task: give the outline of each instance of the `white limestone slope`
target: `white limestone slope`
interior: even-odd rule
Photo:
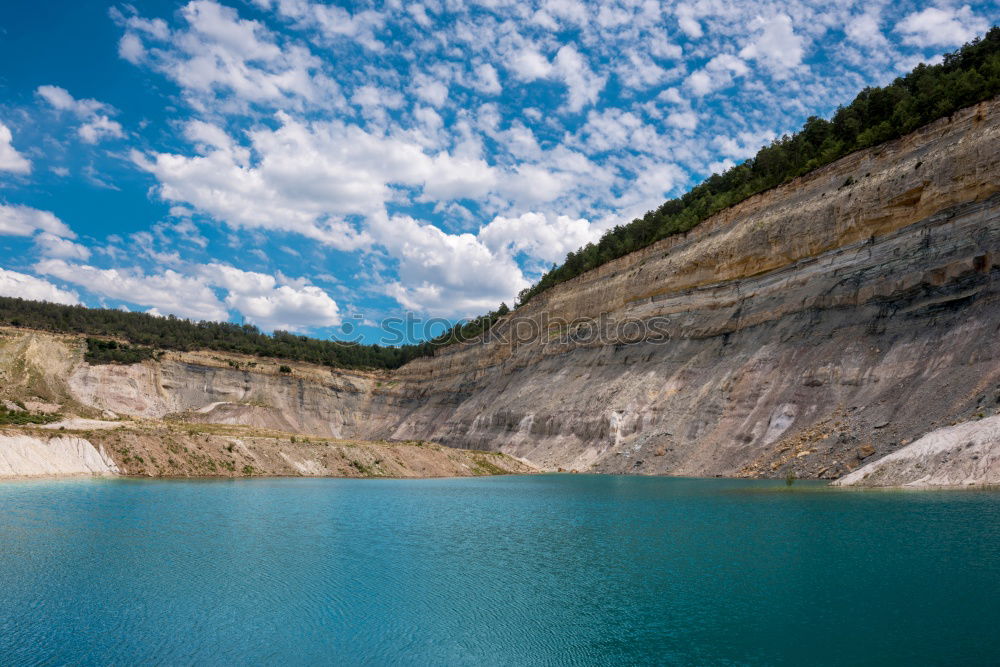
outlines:
[[[10,478],[83,475],[114,475],[119,473],[119,469],[112,459],[101,449],[97,448],[87,440],[77,437],[57,437],[49,439],[23,435],[0,435],[0,478]]]
[[[917,487],[978,486],[1000,485],[1000,415],[934,430],[907,446],[858,469],[834,482],[838,486],[901,487]]]

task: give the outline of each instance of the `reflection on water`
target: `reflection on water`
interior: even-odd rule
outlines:
[[[989,663],[1000,654],[1000,494],[993,492],[862,492],[827,489],[816,484],[772,482],[552,475],[548,476],[405,481],[301,479],[210,481],[89,480],[0,484],[0,663],[251,663],[426,664],[740,663],[775,664]]]

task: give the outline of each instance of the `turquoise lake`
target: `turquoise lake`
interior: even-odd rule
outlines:
[[[538,476],[432,480],[257,479],[241,481],[74,480],[0,483],[0,664],[477,664],[685,664],[997,664],[1000,660],[1000,492],[837,491],[809,483],[622,477],[546,475]]]

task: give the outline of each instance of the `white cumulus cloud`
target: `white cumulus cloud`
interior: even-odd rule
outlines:
[[[121,124],[109,117],[116,112],[112,107],[93,99],[76,99],[66,90],[58,86],[44,85],[37,88],[37,94],[47,101],[56,110],[69,112],[75,115],[81,122],[77,130],[79,136],[86,143],[95,144],[102,140],[110,138],[122,138],[124,134]]]
[[[957,46],[969,41],[979,34],[985,32],[989,25],[985,19],[975,15],[969,5],[958,7],[930,7],[918,12],[911,13],[895,26],[895,31],[901,34],[905,43],[921,47],[946,47]]]
[[[381,243],[398,262],[398,279],[386,285],[385,291],[406,308],[441,316],[474,316],[491,309],[504,300],[510,302],[528,283],[515,262],[504,253],[494,253],[473,234],[448,234],[430,224],[423,224],[408,216],[381,217],[373,221],[372,230]]]
[[[169,269],[157,274],[147,274],[139,269],[101,269],[93,266],[68,262],[62,259],[44,259],[36,264],[34,268],[37,273],[52,276],[85,288],[91,292],[119,300],[150,307],[157,313],[170,314],[197,320],[228,320],[228,312],[213,290],[200,279]]]
[[[701,97],[732,84],[734,76],[743,76],[749,72],[749,67],[741,58],[730,54],[720,54],[713,57],[703,68],[692,73],[686,80],[686,84],[695,95]]]
[[[0,204],[0,235],[30,236],[39,231],[47,232],[55,236],[65,238],[75,238],[75,235],[68,226],[59,219],[53,213],[21,205],[10,205]]]
[[[241,313],[249,321],[266,330],[278,329],[296,331],[341,324],[341,318],[337,303],[321,288],[308,284],[280,284],[274,276],[246,271],[227,265],[214,263],[201,267],[198,272],[207,282],[227,290],[225,302],[228,307]]]
[[[880,27],[880,20],[877,13],[869,11],[852,18],[845,27],[845,32],[849,40],[856,44],[870,48],[884,45],[886,41]]]
[[[198,139],[203,154],[192,156],[169,154],[133,155],[136,164],[158,177],[161,197],[172,202],[187,203],[235,227],[274,229],[296,232],[343,250],[352,250],[370,245],[370,237],[344,221],[344,216],[356,215],[369,216],[379,212],[399,194],[394,186],[421,188],[426,195],[435,198],[481,197],[490,191],[497,179],[493,169],[479,158],[455,156],[443,151],[429,156],[420,145],[405,139],[382,136],[339,122],[302,123],[282,114],[279,129],[263,128],[250,132],[250,149],[239,147],[220,130],[204,124],[189,125],[189,135]]]
[[[336,105],[342,101],[339,87],[324,71],[324,63],[303,45],[282,40],[261,22],[240,18],[236,10],[209,0],[194,0],[181,7],[180,14],[186,24],[184,28],[172,31],[162,22],[151,21],[138,16],[114,15],[126,30],[118,51],[127,60],[148,65],[161,72],[181,87],[187,100],[197,109],[236,112],[243,111],[252,103],[299,110],[310,105]],[[290,4],[278,2],[280,9]]]
[[[507,66],[519,80],[528,82],[547,77],[552,70],[552,65],[547,58],[534,48],[528,48],[514,51],[510,54]]]
[[[584,55],[571,45],[567,45],[560,48],[556,55],[554,69],[556,76],[564,82],[568,88],[567,108],[574,112],[579,111],[586,105],[591,105],[595,103],[606,82],[606,76],[599,75],[591,70]]]
[[[587,220],[583,218],[574,219],[568,216],[556,216],[550,217],[538,212],[529,212],[516,217],[497,216],[479,231],[478,239],[497,255],[524,253],[546,265],[560,262],[568,252],[573,251],[590,242],[596,241],[600,236],[600,232]]]
[[[492,95],[499,94],[502,90],[497,71],[495,67],[488,63],[481,63],[475,68],[476,79],[473,85],[476,89],[485,94]]]
[[[4,124],[0,121],[0,171],[4,171],[21,174],[26,174],[31,172],[31,162],[16,150],[12,144],[13,138],[11,130]]]
[[[703,30],[701,25],[698,20],[697,10],[691,5],[681,3],[675,10],[679,26],[684,33],[689,37],[695,39],[699,38],[703,36]]]
[[[80,286],[96,294],[146,308],[151,313],[162,315],[170,314],[194,320],[227,321],[231,311],[241,314],[248,321],[266,330],[306,331],[313,328],[337,325],[341,320],[337,303],[323,290],[305,280],[295,280],[244,270],[222,263],[198,264],[181,264],[179,268],[150,272],[137,267],[101,268],[66,259],[87,259],[66,253],[61,257],[51,254],[33,267],[37,273],[54,277]]]
[[[74,292],[61,289],[48,281],[26,274],[0,268],[0,295],[25,299],[72,305],[80,304],[79,296]]]
[[[258,6],[275,11],[281,17],[293,21],[296,26],[307,28],[318,32],[326,43],[335,43],[342,40],[351,40],[371,51],[382,51],[385,45],[375,35],[385,24],[386,18],[383,13],[369,9],[363,9],[352,13],[346,9],[330,4],[305,0],[253,0]]]
[[[758,19],[755,23],[760,31],[753,41],[741,50],[740,56],[745,59],[754,59],[765,65],[777,76],[786,77],[789,71],[799,66],[804,55],[803,38],[795,33],[791,18],[785,14],[778,14],[769,19]]]
[[[46,257],[81,260],[85,261],[91,257],[91,250],[85,246],[61,237],[49,232],[42,232],[35,237],[35,242],[38,247],[41,254]]]

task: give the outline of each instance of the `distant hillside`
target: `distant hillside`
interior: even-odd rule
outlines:
[[[396,368],[416,357],[432,354],[432,343],[394,347],[355,344],[322,340],[280,331],[267,335],[254,326],[215,322],[193,322],[171,316],[160,317],[142,313],[55,304],[0,296],[0,323],[55,332],[114,337],[145,348],[125,347],[89,341],[88,361],[132,363],[151,356],[153,349],[178,350],[182,351],[206,349],[293,360],[344,368]]]

